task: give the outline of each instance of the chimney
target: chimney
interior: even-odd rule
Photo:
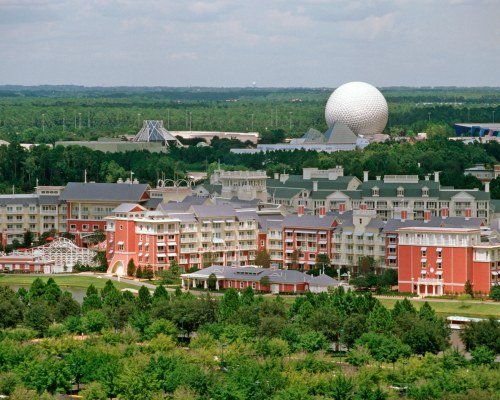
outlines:
[[[313,181],[313,187],[312,191],[315,192],[319,191],[318,190],[318,181]]]
[[[434,181],[437,183],[439,183],[439,176],[440,172],[439,171],[435,171],[437,172],[434,172]]]
[[[429,181],[430,179],[430,178],[429,174],[426,174],[425,177],[425,181]]]
[[[304,214],[304,207],[303,205],[299,205],[298,208],[298,217],[302,217]]]
[[[361,203],[360,205],[360,209],[361,211],[365,211],[367,210],[367,206],[366,203]]]
[[[280,176],[280,174],[276,172],[275,174],[274,172],[274,178],[275,180],[279,180]]]
[[[343,214],[346,210],[346,207],[345,203],[340,203],[339,206],[339,214]]]
[[[324,206],[321,206],[319,209],[319,217],[322,218],[326,215],[326,210]]]
[[[405,222],[408,218],[408,211],[406,210],[402,210],[401,213],[401,222]]]
[[[379,181],[381,180],[381,176],[376,176],[376,180]]]
[[[429,210],[425,210],[424,213],[424,222],[427,223],[431,220],[431,212]]]
[[[465,209],[465,219],[468,220],[471,218],[472,214],[472,210],[469,208],[467,209]]]
[[[367,182],[369,179],[369,171],[363,171],[363,182]]]
[[[449,210],[446,206],[445,208],[443,208],[442,207],[441,214],[442,219],[446,219],[449,215]]]
[[[490,182],[488,181],[484,183],[485,185],[485,189],[484,189],[486,193],[489,193],[490,191]]]

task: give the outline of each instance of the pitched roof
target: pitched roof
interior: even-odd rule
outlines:
[[[140,202],[149,186],[146,184],[114,183],[91,183],[69,182],[61,194],[61,200],[73,201],[82,200],[80,201],[90,200],[94,200],[114,202],[116,201],[125,202]]]
[[[334,222],[335,217],[331,215],[326,215],[322,217],[315,215],[307,215],[299,216],[294,214],[290,214],[285,217],[282,224],[285,227],[299,227],[315,229],[316,228],[322,229],[331,228]]]

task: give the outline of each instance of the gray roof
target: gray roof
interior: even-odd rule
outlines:
[[[34,194],[19,194],[15,195],[0,195],[0,206],[12,205],[37,204],[38,204],[38,196]]]
[[[198,218],[205,218],[228,217],[235,217],[236,215],[235,209],[233,207],[225,205],[194,205],[190,208]]]
[[[207,279],[210,274],[214,273],[218,279],[231,279],[257,282],[261,280],[263,276],[268,276],[271,283],[297,283],[308,282],[310,278],[307,274],[294,270],[267,269],[254,267],[236,267],[213,266],[188,274],[182,274],[182,276]]]
[[[164,199],[160,198],[150,198],[143,204],[145,208],[152,210],[157,209],[158,206],[162,201]]]
[[[125,213],[129,212],[135,208],[138,207],[143,211],[145,211],[144,207],[143,207],[136,203],[122,203],[114,209],[113,210],[114,213]]]
[[[321,286],[335,286],[339,285],[339,281],[323,273],[317,276],[310,276],[309,281],[310,285]]]
[[[346,125],[340,122],[335,122],[325,133],[325,142],[331,144],[357,144],[357,137],[350,128]]]
[[[114,183],[91,183],[69,182],[61,195],[61,200],[71,201],[75,201],[79,200],[84,201],[89,200],[109,202],[114,202],[118,201],[123,202],[140,202],[142,199],[145,193],[150,187],[146,184]]]
[[[471,218],[467,219],[463,217],[450,217],[444,218],[433,216],[430,220],[426,222],[422,220],[408,220],[402,221],[398,219],[389,219],[383,229],[386,232],[394,232],[399,229],[405,227],[423,227],[421,228],[432,227],[457,228],[478,228],[485,224],[485,220],[480,218]]]
[[[331,228],[336,218],[334,216],[328,215],[322,217],[315,215],[307,215],[299,216],[294,214],[290,214],[285,217],[282,225],[285,227],[292,227],[301,228],[299,227],[308,228],[315,228],[324,229]]]

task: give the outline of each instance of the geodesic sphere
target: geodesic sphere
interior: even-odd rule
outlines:
[[[362,82],[351,82],[340,86],[330,95],[325,108],[325,119],[329,128],[336,122],[341,122],[348,126],[356,135],[369,135],[381,133],[387,124],[388,118],[388,106],[384,97],[380,91],[372,85]]]

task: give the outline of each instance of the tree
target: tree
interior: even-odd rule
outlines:
[[[152,303],[152,298],[149,289],[145,286],[141,286],[138,293],[137,301],[137,305],[140,310],[144,311],[150,308]]]
[[[213,290],[216,288],[217,282],[217,276],[213,273],[211,273],[208,278],[207,281],[207,285],[209,289]]]
[[[157,286],[153,294],[153,298],[152,300],[153,304],[163,300],[167,300],[169,299],[169,295],[167,291],[163,285],[161,284],[158,286]]]
[[[260,279],[260,284],[261,290],[269,288],[271,283],[270,282],[270,278],[266,275]]]
[[[41,302],[37,302],[29,306],[25,314],[24,318],[26,325],[30,327],[38,332],[40,336],[44,335],[52,321],[52,316],[49,308],[46,303]]]
[[[465,283],[464,290],[464,292],[472,297],[474,297],[473,287],[471,282],[468,279]]]
[[[127,266],[127,275],[132,277],[135,275],[136,269],[137,269],[133,259],[131,258],[128,263]]]
[[[471,322],[464,326],[460,333],[460,337],[465,345],[466,349],[469,351],[481,346],[485,346],[495,352],[495,354],[500,354],[500,322],[492,317],[486,320],[475,322]]]
[[[271,263],[271,259],[270,255],[267,251],[263,250],[256,252],[255,260],[254,261],[255,265],[260,266],[263,268],[269,268]]]
[[[315,265],[316,268],[318,269],[322,269],[329,268],[331,265],[331,261],[327,254],[325,253],[320,253],[317,258]]]
[[[236,312],[240,306],[240,302],[238,292],[233,288],[229,288],[224,294],[220,303],[219,308],[219,313],[222,320],[226,320]]]
[[[491,290],[490,291],[489,297],[495,301],[500,301],[500,286],[492,286]]]
[[[31,247],[33,240],[34,235],[33,234],[30,230],[28,230],[24,233],[23,238],[23,246],[27,248]]]
[[[106,316],[102,311],[98,310],[90,310],[82,319],[82,327],[85,333],[96,333],[101,332],[102,329],[107,326],[108,320]]]
[[[143,279],[150,280],[152,280],[154,277],[154,273],[153,269],[151,265],[146,265],[148,266],[145,266],[142,272]]]
[[[106,391],[102,384],[98,382],[92,382],[89,384],[79,393],[83,400],[107,400],[108,398]]]
[[[23,317],[24,305],[19,299],[16,294],[13,290],[6,286],[0,286],[0,325],[3,329],[11,327],[15,327],[18,323],[22,321]]]

